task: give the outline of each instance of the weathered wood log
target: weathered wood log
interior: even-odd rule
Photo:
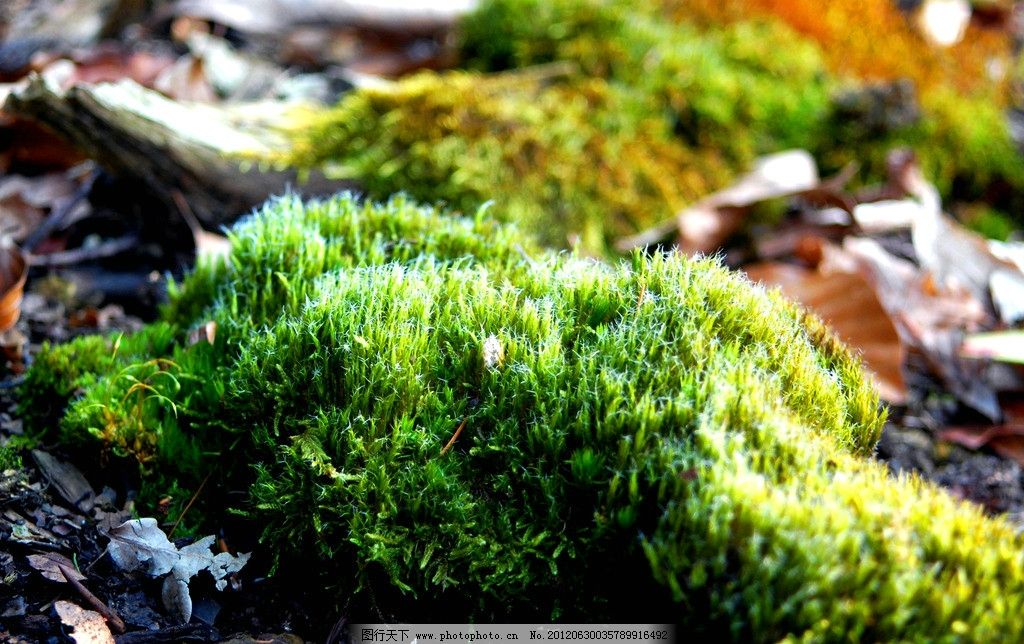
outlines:
[[[279,103],[259,103],[222,106],[174,101],[129,80],[93,85],[77,85],[65,90],[47,76],[33,75],[21,86],[12,91],[3,106],[5,112],[33,119],[56,132],[117,176],[142,183],[171,210],[177,210],[176,193],[184,197],[198,219],[209,228],[228,223],[271,196],[291,189],[305,195],[319,195],[357,187],[351,182],[328,180],[314,173],[299,186],[296,172],[255,168],[244,170],[238,158],[244,154],[256,158],[284,149],[288,144],[280,129],[289,106]]]
[[[248,33],[279,36],[302,26],[340,27],[345,26],[385,32],[395,32],[407,35],[432,35],[449,29],[462,17],[475,8],[478,0],[444,0],[427,3],[404,0],[266,0],[179,0],[172,10],[178,14],[208,19]]]

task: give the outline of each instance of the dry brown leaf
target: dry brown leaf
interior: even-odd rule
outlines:
[[[1005,424],[988,427],[951,427],[940,432],[939,438],[944,441],[960,445],[972,450],[977,450],[987,446],[1005,458],[1013,460],[1024,467],[1024,424]]]
[[[201,342],[205,342],[211,345],[215,344],[217,327],[217,323],[211,320],[197,327],[190,332],[188,339],[188,345],[191,346]]]
[[[187,53],[160,73],[153,83],[153,88],[167,96],[178,101],[209,103],[217,102],[219,99],[206,74],[204,60]]]
[[[20,309],[27,272],[27,261],[19,248],[8,242],[6,245],[0,243],[0,332],[7,331],[14,326],[20,315]]]
[[[993,388],[981,377],[979,367],[960,360],[958,353],[963,333],[976,331],[989,320],[985,311],[970,293],[948,289],[937,291],[930,288],[930,277],[913,264],[890,254],[874,240],[853,237],[845,239],[842,250],[855,261],[860,272],[874,288],[875,292],[908,350],[917,352],[925,357],[933,372],[942,379],[946,389],[966,404],[993,420],[1000,419],[1001,411]]]
[[[727,188],[708,196],[679,213],[676,218],[630,237],[619,240],[614,247],[622,252],[659,243],[674,231],[681,251],[688,254],[705,254],[714,252],[742,226],[752,205],[771,199],[800,196],[816,203],[852,211],[853,203],[840,189],[849,178],[846,172],[824,182],[820,181],[814,158],[805,150],[791,150],[763,157],[757,160],[752,171]]]
[[[930,272],[940,288],[966,288],[979,303],[988,308],[1006,325],[1024,319],[1024,273],[1015,264],[996,255],[987,241],[943,214],[938,190],[924,178],[917,164],[910,157],[900,168],[899,180],[906,191],[916,199],[901,202],[909,213],[914,249],[921,267]]]
[[[27,558],[30,566],[41,573],[43,577],[49,580],[60,583],[67,583],[67,579],[61,570],[59,566],[62,565],[72,572],[74,578],[79,581],[85,580],[85,576],[78,571],[72,561],[67,557],[58,553],[31,554]]]
[[[901,404],[906,401],[907,391],[902,374],[902,367],[905,351],[898,334],[870,284],[861,275],[846,273],[822,274],[802,267],[776,262],[764,262],[744,268],[750,278],[766,285],[779,287],[784,294],[800,303],[823,320],[845,343],[861,356],[882,398],[892,403]]]
[[[761,158],[756,162],[753,170],[732,186],[713,194],[681,212],[677,217],[677,225],[680,249],[689,254],[714,252],[738,229],[751,205],[766,200],[785,196],[813,189],[820,184],[816,163],[810,154],[802,150],[793,150]]]
[[[70,637],[78,644],[114,644],[115,640],[103,616],[96,612],[84,609],[70,602],[61,600],[54,603],[54,607],[63,624],[74,630]]]

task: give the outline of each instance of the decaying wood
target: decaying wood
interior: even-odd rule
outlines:
[[[244,172],[238,159],[242,155],[259,156],[283,149],[287,144],[278,127],[283,123],[288,109],[284,104],[269,103],[223,106],[174,102],[129,80],[93,85],[82,85],[63,90],[52,79],[34,74],[24,85],[10,92],[3,111],[35,120],[58,133],[113,174],[141,183],[172,210],[176,209],[174,194],[179,191],[188,201],[196,217],[209,228],[227,223],[273,195],[293,190],[309,196],[357,187],[349,182],[331,181],[314,174],[300,186],[294,172],[254,168]]]
[[[300,26],[316,25],[322,27],[348,26],[374,30],[399,32],[406,35],[431,34],[449,29],[463,16],[475,8],[478,0],[442,0],[428,3],[406,0],[297,0],[179,0],[174,9],[177,14],[209,19],[245,32],[272,35],[284,34]]]
[[[95,492],[80,471],[72,465],[59,460],[48,453],[41,450],[32,450],[32,455],[41,472],[59,494],[71,505],[84,512],[90,511],[94,505]]]

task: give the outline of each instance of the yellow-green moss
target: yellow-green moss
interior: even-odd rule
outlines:
[[[545,242],[562,247],[578,235],[587,252],[603,253],[608,242],[665,219],[685,205],[727,184],[763,152],[810,145],[829,102],[816,52],[787,29],[767,24],[739,24],[711,33],[669,24],[641,12],[633,15],[610,3],[568,3],[564,1],[515,6],[516,22],[496,24],[488,10],[464,24],[466,52],[480,54],[466,63],[493,69],[499,59],[522,65],[568,60],[570,69],[551,79],[548,69],[527,69],[496,75],[467,73],[421,74],[390,87],[359,90],[344,98],[338,107],[298,119],[294,131],[295,147],[283,162],[303,168],[326,166],[335,173],[358,180],[371,197],[382,198],[401,190],[427,202],[440,201],[467,213],[492,199],[501,215],[537,233]],[[471,40],[474,24],[488,33]],[[792,81],[780,86],[780,76]]]
[[[551,2],[486,0],[464,25],[463,47],[471,67],[494,70],[559,60],[573,61],[591,75],[629,86],[631,90],[648,96],[675,115],[674,131],[683,143],[701,151],[718,150],[733,168],[742,168],[753,154],[804,146],[819,158],[824,172],[834,172],[851,162],[862,164],[861,181],[874,182],[885,180],[885,154],[894,147],[911,146],[947,201],[983,201],[1008,213],[1024,210],[1024,157],[1011,138],[1004,113],[1006,84],[989,79],[987,64],[1005,59],[1008,46],[1005,36],[972,32],[964,44],[946,52],[927,45],[888,0],[832,2],[825,11],[820,3],[801,0],[709,3],[698,0],[670,0],[640,8],[618,0],[558,0]],[[862,87],[858,83],[909,79],[919,98],[920,118],[879,128],[849,114],[836,99]],[[757,17],[770,22],[750,22]]]
[[[463,212],[471,212],[490,199],[497,202],[496,214],[538,233],[549,245],[566,246],[568,234],[579,234],[586,249],[601,251],[607,238],[634,232],[730,179],[731,171],[715,151],[697,151],[675,144],[667,125],[642,98],[612,87],[601,79],[545,80],[530,74],[485,77],[474,74],[454,73],[444,75],[420,74],[387,88],[362,90],[344,99],[337,108],[308,117],[296,131],[296,143],[288,163],[304,167],[324,165],[339,175],[358,179],[369,195],[380,198],[401,190],[425,202],[442,202]]]
[[[844,109],[839,97],[860,86],[827,63],[835,51],[822,52],[813,34],[801,35],[802,22],[791,17],[792,28],[768,10],[756,12],[761,21],[738,20],[725,9],[716,24],[703,9],[693,14],[704,22],[691,23],[670,5],[642,7],[619,0],[487,0],[461,25],[464,65],[479,73],[421,74],[388,87],[359,90],[345,97],[336,108],[306,114],[294,123],[294,148],[279,161],[302,168],[323,167],[359,182],[372,198],[385,198],[398,190],[469,213],[490,199],[500,206],[494,210],[559,247],[579,240],[587,252],[602,254],[610,241],[666,219],[683,206],[722,187],[747,169],[757,155],[794,147],[808,148],[828,174],[853,161],[862,164],[861,181],[883,181],[886,153],[895,146],[912,146],[947,200],[984,201],[1010,213],[1024,207],[1024,161],[1011,140],[991,83],[968,91],[934,71],[942,66],[927,62],[910,77],[925,84],[918,118],[878,126],[864,123]],[[541,64],[569,64],[555,74]]]
[[[215,319],[217,347],[178,340],[166,352],[137,356],[136,365],[171,357],[180,387],[153,384],[178,408],[177,416],[152,408],[147,422],[169,427],[198,444],[202,471],[214,472],[207,490],[249,489],[247,511],[265,530],[266,545],[289,563],[324,572],[331,592],[353,617],[379,610],[403,620],[670,620],[693,632],[739,640],[1016,640],[1024,635],[1024,542],[1006,525],[914,478],[891,479],[882,466],[868,460],[883,418],[856,361],[813,318],[709,261],[659,255],[610,266],[568,255],[539,252],[526,237],[480,218],[470,221],[397,199],[377,207],[343,197],[305,205],[292,198],[276,202],[234,230],[231,264],[202,265],[176,292],[166,315],[178,330]],[[119,409],[123,368],[99,372],[64,420],[64,430],[92,438],[103,417],[90,409]],[[158,443],[148,465],[170,473],[178,464]],[[196,395],[213,381],[223,386],[219,398]]]

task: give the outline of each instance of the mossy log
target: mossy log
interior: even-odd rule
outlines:
[[[173,101],[130,80],[92,85],[79,85],[63,90],[48,76],[33,75],[23,86],[11,92],[3,107],[4,111],[35,120],[60,135],[117,176],[137,181],[174,211],[181,204],[175,193],[183,196],[198,219],[211,228],[229,222],[275,194],[281,194],[292,186],[309,196],[354,187],[351,182],[326,181],[319,173],[309,173],[309,180],[299,186],[295,172],[287,170],[242,169],[239,158],[243,153],[255,159],[287,146],[274,125],[282,123],[288,106],[265,104],[219,106]]]
[[[173,292],[163,321],[124,339],[85,338],[44,350],[27,375],[22,406],[36,411],[56,394],[74,398],[59,427],[64,442],[88,453],[133,457],[160,495],[175,484],[185,497],[212,471],[201,505],[218,509],[218,490],[249,490],[245,511],[265,530],[262,538],[283,564],[324,571],[325,584],[347,615],[382,613],[410,620],[661,620],[739,640],[1019,640],[1024,634],[1024,541],[1008,525],[914,477],[895,478],[870,457],[884,417],[857,363],[817,320],[773,292],[767,292],[709,261],[662,254],[613,265],[538,250],[526,236],[478,217],[470,221],[399,199],[375,206],[345,196],[323,202],[277,201],[233,229],[231,259],[205,262]],[[213,341],[188,342],[189,330],[213,322],[218,330]],[[49,427],[30,415],[32,432]]]

